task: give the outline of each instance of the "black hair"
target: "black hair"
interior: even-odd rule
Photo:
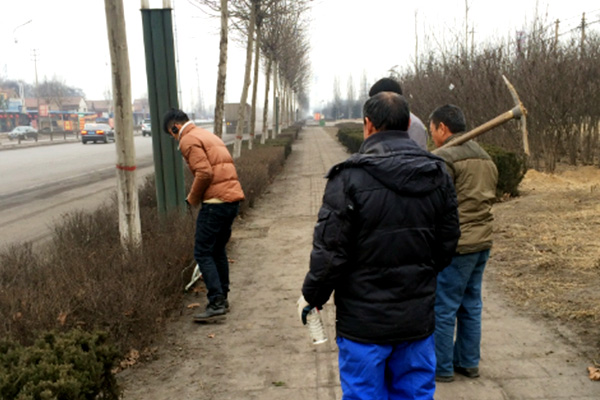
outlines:
[[[381,92],[387,91],[396,93],[400,95],[403,94],[401,86],[399,82],[395,79],[391,77],[387,77],[379,80],[374,84],[371,87],[368,94],[370,98],[371,97]]]
[[[466,122],[465,117],[461,109],[457,106],[450,104],[441,106],[434,110],[429,117],[429,121],[437,128],[440,123],[444,123],[452,134],[463,132],[466,130]]]
[[[369,98],[363,106],[363,114],[364,118],[369,118],[377,131],[388,130],[396,130],[405,131],[408,129],[410,118],[410,111],[408,103],[404,97],[396,93],[386,91],[377,94]]]
[[[169,129],[171,124],[178,123],[185,124],[189,119],[186,113],[179,109],[172,108],[166,112],[163,117],[163,131],[168,134],[172,134]]]

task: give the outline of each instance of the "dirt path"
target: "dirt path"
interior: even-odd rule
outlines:
[[[191,315],[198,310],[183,309],[181,316],[170,323],[165,341],[159,347],[155,361],[138,365],[120,374],[125,400],[172,399],[193,399],[328,400],[341,399],[334,330],[335,312],[331,301],[324,308],[324,318],[330,340],[324,345],[314,346],[309,343],[308,334],[298,321],[295,305],[308,264],[313,230],[325,183],[323,176],[330,167],[349,156],[323,128],[312,127],[303,130],[282,173],[250,212],[234,228],[230,256],[235,262],[231,268],[231,310],[226,321],[218,324],[198,325],[191,322]],[[554,399],[591,400],[600,398],[600,383],[587,380],[585,368],[589,363],[566,339],[546,324],[526,317],[511,309],[495,284],[486,278],[485,287],[481,378],[476,380],[461,379],[449,384],[438,384],[436,400]],[[204,294],[189,297],[186,304],[196,303],[205,304]]]

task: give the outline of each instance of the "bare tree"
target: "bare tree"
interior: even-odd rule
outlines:
[[[349,76],[347,86],[347,106],[348,118],[354,118],[354,110],[356,101],[355,98],[354,85],[352,76]]]
[[[335,120],[339,119],[341,115],[342,106],[342,102],[340,86],[339,78],[336,76],[335,78],[334,76],[333,91],[334,114],[333,117]]]
[[[142,237],[136,181],[136,163],[133,133],[133,117],[131,95],[130,71],[126,36],[123,0],[105,0],[105,7],[109,45],[111,57],[112,75],[115,109],[117,157],[117,177],[119,212],[119,227],[122,245],[126,247],[132,245],[136,246],[141,245]]]
[[[223,133],[224,105],[226,88],[227,68],[228,36],[228,28],[230,16],[230,11],[229,4],[236,6],[237,2],[230,0],[190,0],[191,3],[195,5],[200,9],[211,13],[220,17],[220,39],[218,71],[217,79],[216,94],[214,117],[214,132],[217,136],[222,137]]]
[[[248,96],[248,92],[250,83],[250,76],[252,64],[252,59],[254,34],[256,23],[257,3],[261,0],[250,0],[250,17],[248,25],[246,56],[246,60],[243,86],[238,111],[238,115],[236,129],[236,134],[233,152],[233,158],[239,158],[241,154],[241,147],[245,125],[246,104]]]
[[[226,85],[227,63],[228,31],[228,15],[227,0],[220,0],[221,7],[220,10],[221,19],[220,38],[220,43],[217,86],[216,91],[216,99],[214,117],[214,132],[217,136],[222,137],[223,133],[224,104]]]

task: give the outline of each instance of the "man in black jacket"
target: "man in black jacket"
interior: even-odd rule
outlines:
[[[406,133],[411,115],[405,98],[393,92],[382,92],[370,98],[364,105],[364,142],[358,153],[331,169],[315,229],[309,270],[305,279],[299,304],[305,301],[302,312],[306,314],[314,307],[322,307],[335,290],[337,344],[339,349],[339,366],[344,399],[432,399],[435,390],[434,311],[436,276],[450,261],[460,235],[455,190],[442,159],[420,148]]]

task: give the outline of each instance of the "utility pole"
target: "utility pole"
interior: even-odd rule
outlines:
[[[111,61],[114,114],[116,131],[115,135],[117,154],[117,188],[119,212],[119,226],[121,242],[124,247],[139,246],[142,240],[138,196],[136,181],[136,162],[133,132],[133,117],[131,95],[131,82],[124,13],[123,0],[105,0],[105,8]]]
[[[415,74],[418,75],[419,69],[419,64],[418,59],[419,61],[419,56],[418,49],[419,51],[418,44],[418,23],[417,25],[418,10],[415,10],[415,15],[414,13],[415,21]]]
[[[556,52],[558,47],[558,43],[559,29],[560,20],[558,18],[555,22],[555,29],[554,46],[554,51]]]
[[[582,59],[585,54],[585,28],[586,24],[585,19],[585,11],[582,16],[581,29],[582,32],[581,37],[581,45],[580,50]]]
[[[464,46],[465,57],[468,53],[468,42],[469,38],[468,21],[468,15],[469,7],[468,0],[465,0],[465,48]]]
[[[36,49],[33,49],[33,59],[34,63],[35,79],[36,104],[37,110],[37,129],[41,131],[41,120],[40,111],[39,90],[38,78],[37,63],[37,54]]]

